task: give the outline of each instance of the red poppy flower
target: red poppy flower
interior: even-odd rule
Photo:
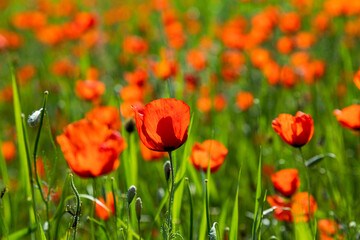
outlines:
[[[280,114],[276,119],[272,121],[272,126],[275,132],[288,144],[294,147],[301,147],[309,142],[313,136],[314,130],[313,120],[310,114],[306,114],[302,112],[298,111],[295,116],[288,114]]]
[[[188,136],[187,132],[190,122],[190,108],[187,104],[180,100],[168,98],[170,99],[159,99],[146,104],[143,109],[132,106],[135,113],[135,119],[138,132],[141,140],[147,148],[156,151],[165,151],[167,152],[172,151],[178,148],[186,141]]]
[[[245,111],[248,110],[252,105],[253,107],[254,101],[254,96],[249,92],[248,92],[243,91],[238,93],[236,99],[236,103],[239,109],[243,110],[241,111]]]
[[[309,199],[308,192],[299,192],[294,195],[291,200],[292,202],[291,208],[294,218],[294,222],[305,222],[309,221]],[[311,194],[310,196],[310,208],[311,216],[316,212],[317,208],[317,204],[313,196]]]
[[[228,151],[226,147],[221,143],[215,140],[207,140],[202,143],[195,143],[192,149],[192,152],[190,157],[190,161],[198,171],[201,167],[204,172],[206,172],[209,164],[210,164],[210,170],[212,173],[216,171],[223,163],[228,153]]]
[[[117,168],[120,163],[118,159],[119,154],[125,149],[126,145],[125,141],[118,132],[110,129],[105,125],[95,121],[92,122],[85,119],[81,120],[68,125],[65,129],[63,134],[57,137],[57,141],[59,144],[70,167],[75,173],[81,177],[95,177],[109,173]]]
[[[119,111],[116,107],[108,106],[100,106],[102,107],[97,107],[93,109],[86,114],[86,118],[90,120],[91,121],[98,121],[98,122],[107,126],[111,129],[118,130],[116,129],[121,129],[121,121]]]
[[[281,194],[286,197],[290,197],[291,196],[296,192],[300,185],[300,179],[298,175],[298,170],[296,169],[283,169],[271,175],[271,179],[276,190]]]
[[[360,105],[356,104],[349,106],[341,110],[338,110],[338,109],[334,111],[334,115],[336,116],[339,123],[343,126],[350,129],[355,130],[360,130]]]
[[[15,157],[16,153],[16,148],[15,144],[11,141],[3,141],[1,145],[1,149],[3,156],[7,163],[12,162]]]
[[[339,225],[335,220],[329,219],[322,219],[320,220],[319,220],[317,225],[319,230],[320,235],[320,239],[323,240],[342,239],[344,238],[341,236],[337,236],[337,234],[339,230]]]
[[[274,195],[276,196],[269,196],[268,195],[267,200],[271,207],[277,207],[274,209],[275,217],[277,220],[282,221],[292,222],[293,220],[293,216],[292,216],[290,208],[291,208],[291,202],[286,201],[285,199],[280,196]]]
[[[96,216],[97,216],[103,220],[107,220],[110,216],[110,212],[111,210],[112,214],[115,214],[115,211],[113,194],[112,192],[108,192],[106,196],[106,202],[103,197],[100,197],[99,200],[104,205],[109,209],[106,209],[102,206],[96,202],[95,211]]]
[[[165,152],[161,152],[155,151],[148,149],[141,141],[140,144],[140,150],[142,158],[146,161],[152,161],[161,160],[167,153]]]
[[[105,84],[100,81],[94,80],[87,80],[83,81],[79,80],[76,83],[75,92],[79,98],[89,101],[97,102],[100,100],[102,95],[105,91]]]

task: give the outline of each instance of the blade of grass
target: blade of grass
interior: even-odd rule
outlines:
[[[261,176],[262,170],[261,168],[262,164],[262,154],[260,149],[259,161],[257,178],[256,197],[255,207],[254,214],[254,220],[252,228],[252,239],[255,240],[257,232],[260,231],[259,226],[261,225],[262,215],[259,217],[260,211],[261,213],[261,208],[260,203],[261,205],[262,185],[262,174]]]
[[[239,226],[238,220],[239,216],[237,215],[239,214],[238,209],[239,201],[238,203],[239,194],[239,190],[240,180],[242,169],[242,165],[241,165],[238,176],[237,182],[236,193],[234,203],[233,213],[230,226],[230,239],[237,239],[238,237],[238,224]]]

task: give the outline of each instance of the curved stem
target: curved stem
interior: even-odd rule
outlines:
[[[168,239],[171,239],[172,231],[172,215],[171,210],[173,198],[174,192],[174,187],[175,183],[174,174],[173,164],[171,151],[168,152],[170,160],[171,179],[171,188],[169,198],[169,206],[168,223]]]

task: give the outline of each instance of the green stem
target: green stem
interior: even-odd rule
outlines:
[[[210,229],[211,229],[210,225],[210,221],[209,206],[209,200],[208,185],[207,187],[208,183],[208,179],[206,179],[204,180],[205,184],[205,203],[206,209],[207,225],[207,232],[209,237],[210,233]]]
[[[114,216],[115,230],[115,234],[117,240],[118,238],[117,222],[117,204],[115,192],[114,182],[114,178],[112,176],[111,178],[112,186],[112,190],[114,205]]]
[[[189,180],[190,179],[186,178],[185,179],[187,183],[188,192],[189,196],[190,212],[190,233],[189,240],[192,240],[193,238],[193,208],[192,197],[190,187]]]
[[[91,214],[91,218],[94,218],[95,212],[96,200],[95,202],[96,198],[96,178],[91,179],[93,180],[93,197],[94,201],[93,202]],[[91,239],[93,240],[97,239],[95,237],[95,229],[93,221],[91,221]]]
[[[301,147],[299,149],[300,153],[303,163],[303,165],[305,169],[306,174],[306,178],[308,193],[308,210],[309,220],[312,236],[314,236],[314,232],[311,213],[310,196],[311,189],[310,186],[310,178],[308,168],[307,168],[305,159],[303,155]]]
[[[170,160],[171,179],[171,188],[169,198],[169,206],[168,223],[168,239],[171,239],[172,231],[172,215],[171,210],[173,198],[174,192],[175,180],[174,175],[174,171],[172,157],[172,152],[170,151],[168,152]]]
[[[77,239],[76,238],[77,228],[77,226],[80,216],[81,206],[80,197],[78,192],[75,186],[73,179],[73,175],[71,174],[70,173],[71,181],[71,187],[75,195],[76,199],[76,212],[74,218],[74,222],[72,226],[74,229],[73,240]]]

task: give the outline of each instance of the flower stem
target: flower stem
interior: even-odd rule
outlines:
[[[310,185],[310,178],[308,168],[307,168],[305,159],[303,155],[301,147],[299,149],[300,153],[303,163],[303,165],[305,169],[306,174],[306,178],[308,193],[308,210],[309,220],[312,236],[314,236],[314,229],[313,229],[311,208],[310,195],[311,190]]]
[[[94,218],[95,213],[96,199],[96,178],[93,178],[93,204],[91,214],[91,218],[95,219]],[[97,239],[95,237],[95,227],[93,221],[91,221],[91,239],[93,240]]]
[[[168,223],[168,239],[171,239],[172,231],[172,216],[171,209],[173,200],[174,190],[175,183],[174,172],[172,157],[171,151],[168,152],[170,160],[171,179],[171,186],[169,198],[169,206]]]

